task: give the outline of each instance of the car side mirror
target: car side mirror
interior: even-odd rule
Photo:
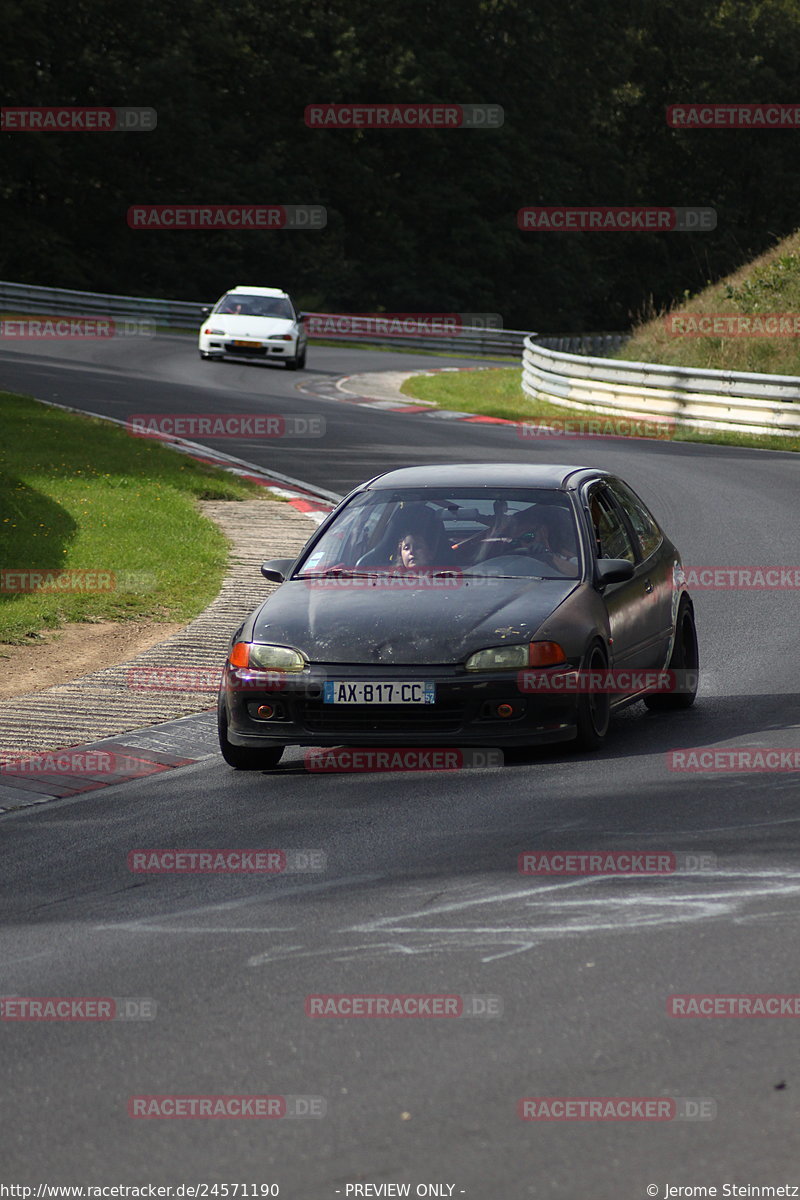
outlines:
[[[203,306],[200,311],[202,316],[205,317],[209,315],[211,310],[210,306]]]
[[[626,581],[632,578],[634,574],[634,564],[625,559],[600,559],[596,565],[596,579],[599,586]]]
[[[261,566],[260,570],[264,578],[272,582],[283,583],[288,577],[289,573],[294,561],[293,559],[275,559],[264,562]]]
[[[304,323],[306,314],[301,312],[296,314],[296,319],[298,323]]]

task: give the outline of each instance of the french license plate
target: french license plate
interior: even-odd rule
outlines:
[[[422,705],[435,703],[435,683],[430,681],[354,682],[333,680],[323,683],[323,699],[325,704],[387,705]]]
[[[234,346],[253,348],[259,348],[261,345],[261,343],[257,341],[247,340],[234,340]]]

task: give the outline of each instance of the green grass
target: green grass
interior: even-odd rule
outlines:
[[[417,375],[405,381],[400,390],[410,397],[433,402],[441,408],[515,420],[545,421],[549,418],[573,421],[599,419],[608,424],[608,431],[620,429],[620,425],[614,417],[582,409],[565,408],[542,401],[534,401],[521,390],[521,368],[484,371],[441,373],[433,375]],[[702,433],[677,426],[670,440],[800,452],[800,437],[757,436],[732,432]],[[630,419],[622,417],[623,429]]]
[[[218,527],[199,513],[197,499],[244,499],[261,493],[257,486],[147,440],[133,437],[116,425],[46,406],[28,397],[0,392],[0,566],[6,569],[48,571],[59,568],[133,575],[110,590],[13,593],[0,592],[0,641],[18,643],[41,630],[56,628],[64,622],[143,618],[166,621],[186,621],[198,614],[217,594],[227,561],[227,542]]]
[[[667,313],[660,313],[636,327],[630,341],[614,356],[629,361],[657,362],[672,365],[800,376],[800,336],[690,336],[671,334],[666,325]],[[711,284],[693,297],[687,292],[680,303],[670,310],[671,314],[732,314],[750,317],[761,314],[800,314],[800,235],[799,231],[784,239],[769,251],[718,283]]]

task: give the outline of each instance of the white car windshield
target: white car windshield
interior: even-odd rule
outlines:
[[[578,579],[580,572],[579,542],[573,510],[565,493],[547,489],[422,489],[366,491],[355,498],[315,545],[299,570],[302,579],[328,572],[375,572],[417,570],[487,575]]]
[[[246,294],[231,294],[223,297],[213,312],[223,315],[241,315],[294,320],[294,312],[290,301],[284,297],[275,297]]]

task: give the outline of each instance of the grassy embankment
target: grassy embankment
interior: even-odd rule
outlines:
[[[635,328],[631,340],[614,356],[631,361],[659,362],[672,365],[800,376],[800,336],[687,336],[676,317],[691,318],[708,314],[726,314],[750,319],[749,328],[754,328],[755,318],[781,314],[800,318],[800,235],[800,230],[781,241],[770,250],[719,282],[710,285],[694,296],[688,294],[667,313],[658,314]],[[691,324],[688,320],[682,323],[685,330]]]
[[[731,314],[752,319],[764,315],[797,314],[800,329],[800,231],[732,275],[693,297],[687,295],[679,306],[638,326],[629,342],[614,356],[626,360],[800,376],[800,337],[691,336],[670,330],[693,328],[691,319],[703,314]],[[568,409],[528,398],[521,389],[521,372],[518,368],[483,372],[417,376],[402,385],[406,395],[436,403],[440,407],[517,420],[545,421],[549,418],[570,421],[600,419],[617,429],[616,419],[586,410]],[[800,451],[800,437],[759,436],[721,431],[704,433],[684,428],[675,428],[674,440],[793,451]],[[668,316],[686,317],[682,324],[668,323]]]
[[[102,571],[103,590],[77,589],[23,593],[0,591],[0,642],[21,643],[41,630],[56,628],[65,622],[139,618],[166,622],[189,621],[217,595],[227,560],[227,542],[220,530],[197,510],[197,499],[244,499],[260,493],[255,485],[191,459],[109,423],[52,408],[26,397],[0,392],[0,567],[8,571]]]

